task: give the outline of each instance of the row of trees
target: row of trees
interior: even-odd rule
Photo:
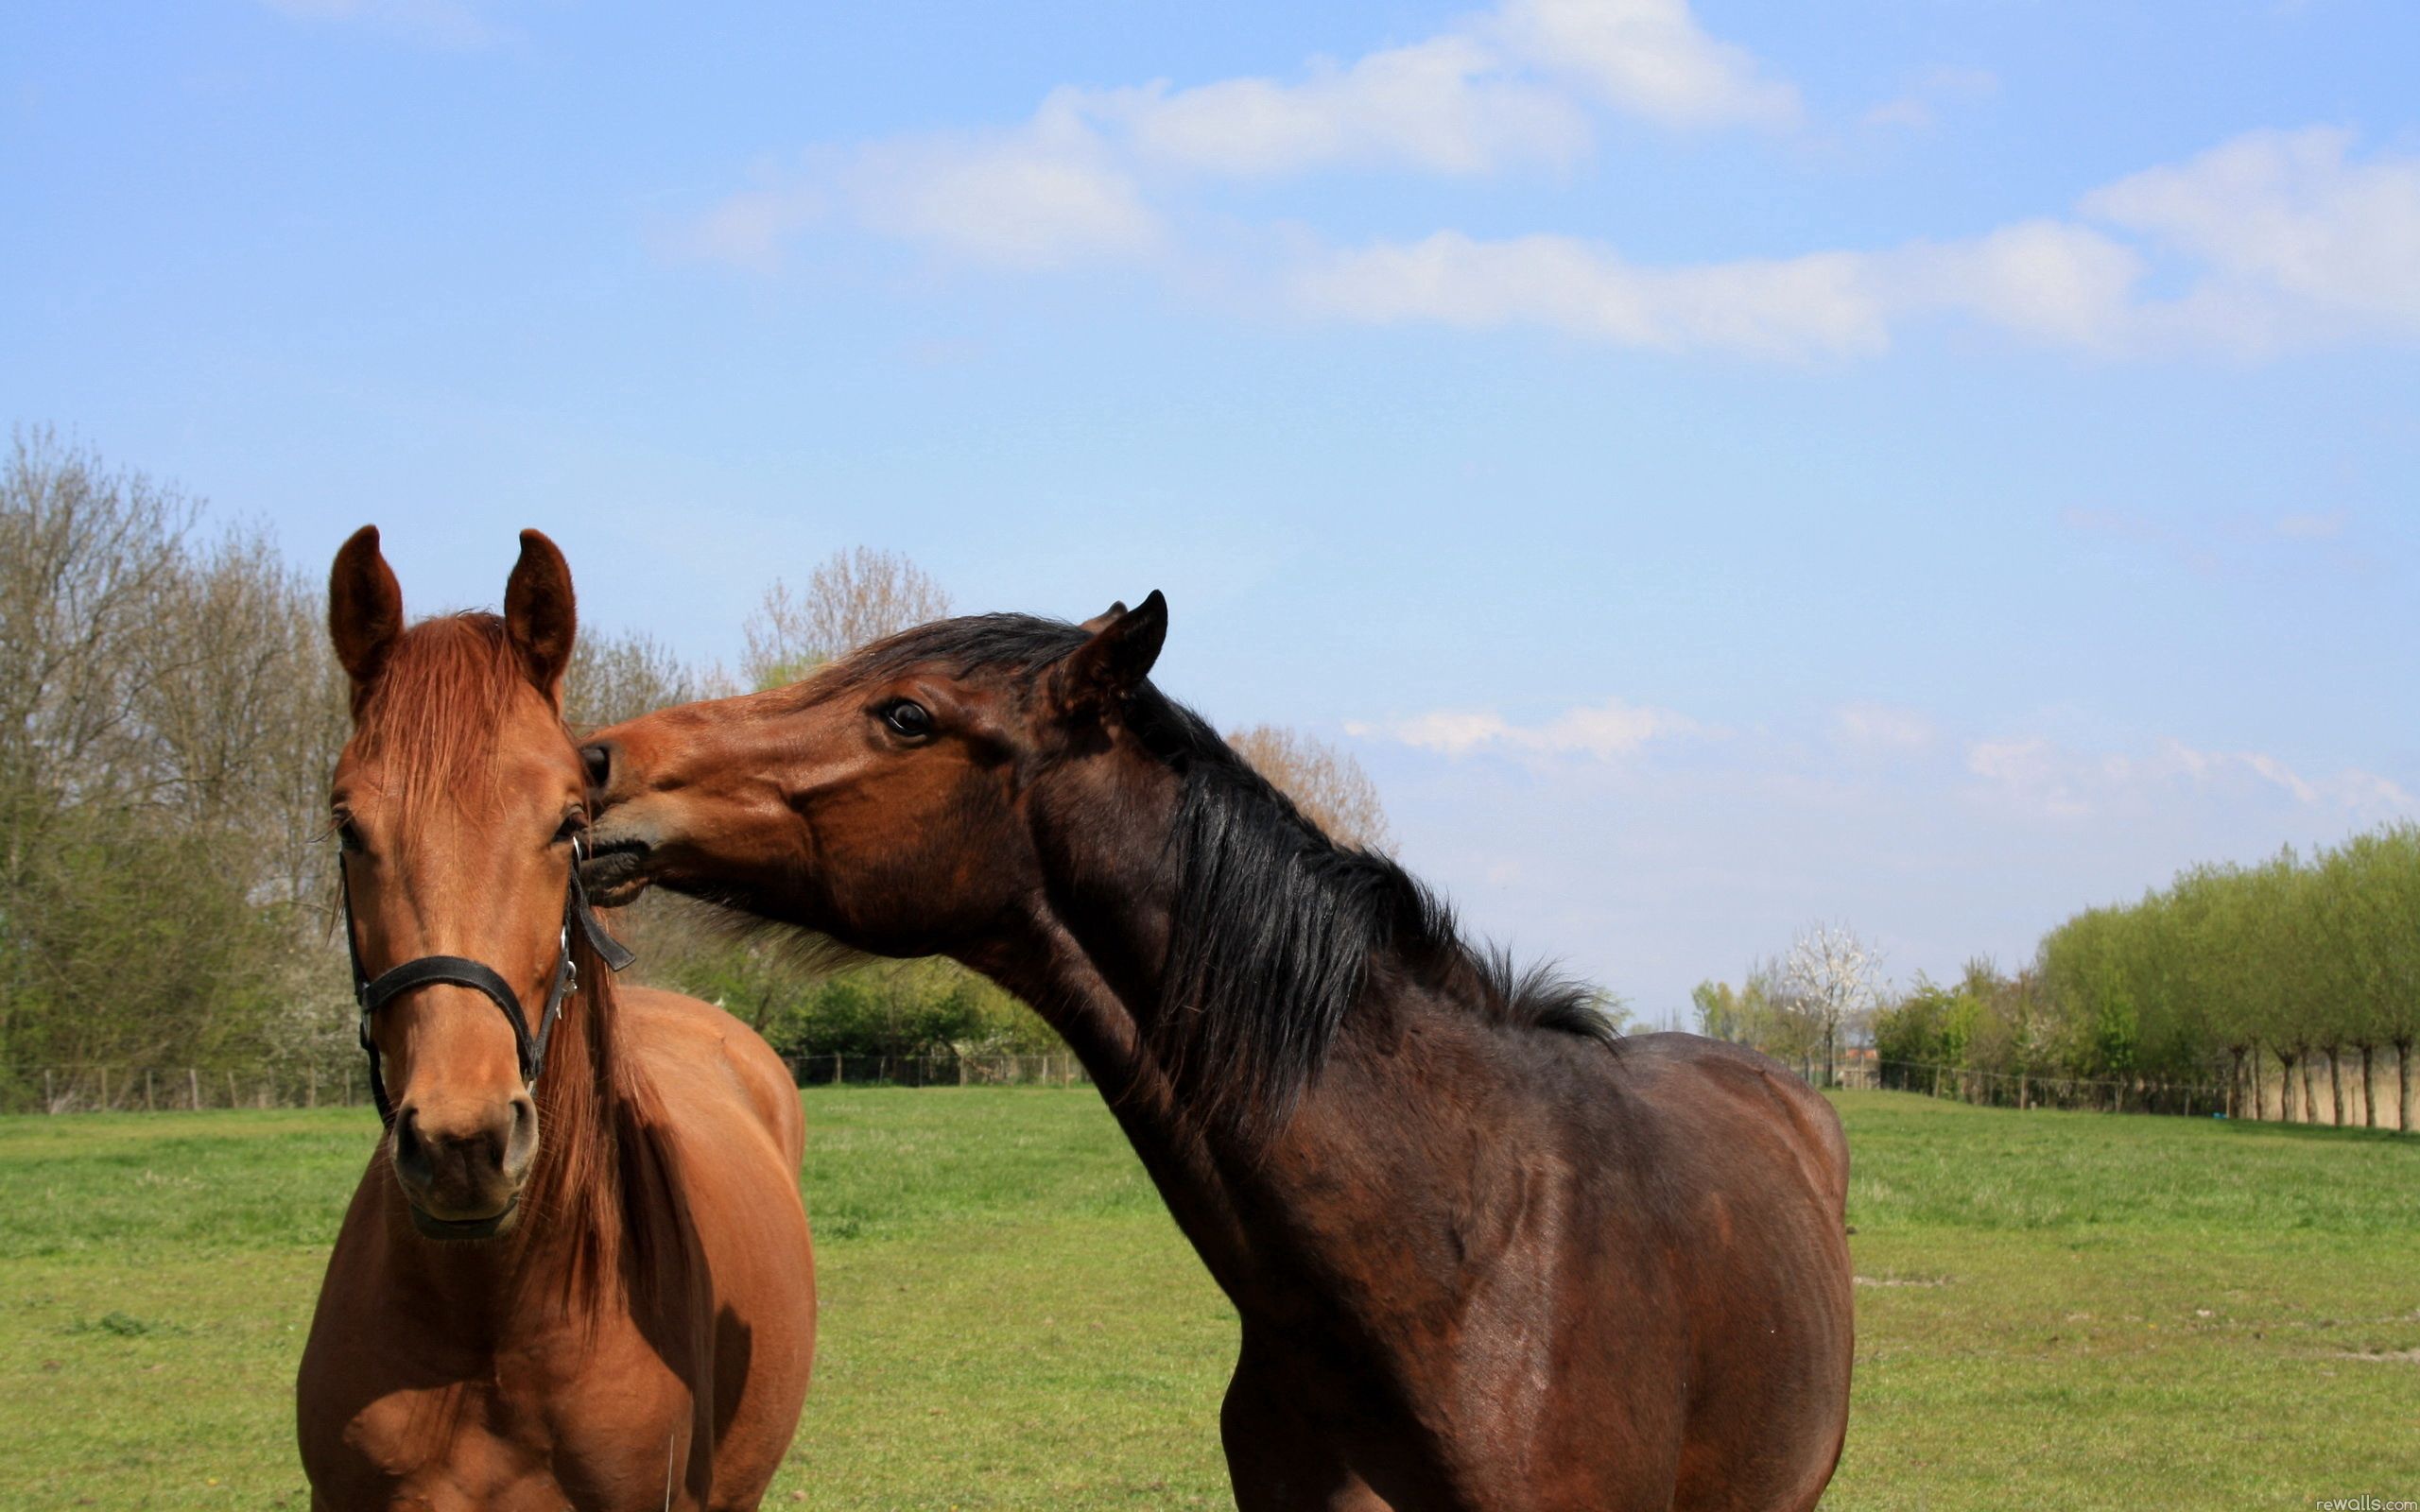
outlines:
[[[2196,1086],[2234,1116],[2413,1127],[2411,1051],[2420,1032],[2420,827],[2405,822],[2360,834],[2308,858],[2289,850],[2259,865],[2198,867],[2135,903],[2084,910],[2048,934],[2031,969],[2006,978],[1979,962],[1954,986],[1924,981],[1876,1018],[1873,1035],[1881,1058],[1981,1073],[2024,1099],[2031,1085],[2062,1078],[2094,1080],[2156,1102]],[[2394,1059],[2393,1114],[2383,1117],[2378,1093],[2386,1057]]]
[[[288,565],[261,530],[213,526],[199,502],[43,431],[20,432],[0,469],[0,1106],[29,1106],[44,1067],[280,1068],[333,1085],[356,1053],[326,814],[327,782],[349,731],[347,687],[327,646],[319,564]],[[642,951],[641,977],[724,1004],[787,1053],[913,1056],[939,1048],[1055,1052],[1059,1041],[1021,1004],[948,962],[863,963],[837,971],[786,937],[744,930],[679,899],[648,897],[620,923]],[[861,548],[828,558],[795,591],[777,580],[746,624],[741,676],[687,662],[644,634],[583,633],[566,682],[567,716],[576,727],[601,725],[669,703],[793,680],[866,641],[951,610],[947,593],[903,557]],[[1384,845],[1387,826],[1374,790],[1350,756],[1286,730],[1263,727],[1237,735],[1237,746],[1341,839]]]

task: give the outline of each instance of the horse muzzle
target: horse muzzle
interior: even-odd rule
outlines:
[[[441,1241],[491,1238],[509,1228],[538,1148],[538,1114],[527,1092],[518,1092],[501,1103],[441,1117],[407,1102],[397,1108],[389,1158],[417,1232]]]
[[[633,836],[605,839],[597,844],[580,868],[581,882],[594,906],[621,907],[632,902],[648,887],[651,880],[647,868],[652,848],[646,840]]]

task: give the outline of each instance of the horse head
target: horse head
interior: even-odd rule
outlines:
[[[573,586],[562,553],[541,533],[525,530],[502,614],[444,615],[406,628],[398,581],[381,555],[377,528],[366,525],[339,549],[330,576],[329,625],[337,654],[352,680],[354,727],[331,788],[366,1051],[390,1134],[387,1153],[416,1228],[432,1238],[481,1239],[510,1227],[542,1138],[533,1090],[556,1011],[574,982],[575,869],[587,815],[582,764],[561,716],[562,685],[576,636]]]

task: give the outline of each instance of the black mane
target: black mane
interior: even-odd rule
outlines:
[[[1612,1041],[1618,1031],[1596,1007],[1597,990],[1544,966],[1519,970],[1500,949],[1473,947],[1460,933],[1449,906],[1386,855],[1336,844],[1192,710],[1167,697],[1147,681],[1130,696],[1126,722],[1151,753],[1178,773],[1183,785],[1163,864],[1173,888],[1172,927],[1159,1008],[1147,1029],[1150,1043],[1196,1112],[1261,1135],[1280,1128],[1305,1088],[1317,1076],[1347,1013],[1363,994],[1374,957],[1386,952],[1415,978],[1496,1024],[1573,1033]],[[1088,632],[1075,625],[1026,615],[992,614],[931,623],[871,645],[838,669],[853,682],[933,664],[960,677],[992,667],[1037,675],[1084,644]]]

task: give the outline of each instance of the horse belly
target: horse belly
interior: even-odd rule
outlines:
[[[1850,1261],[1841,1218],[1824,1195],[1810,1194],[1797,1200],[1764,1202],[1758,1211],[1736,1214],[1743,1242],[1724,1246],[1734,1217],[1719,1212],[1699,1231],[1709,1250],[1690,1269],[1698,1340],[1687,1437],[1674,1505],[1680,1509],[1812,1507],[1829,1478],[1844,1436],[1854,1344]]]

